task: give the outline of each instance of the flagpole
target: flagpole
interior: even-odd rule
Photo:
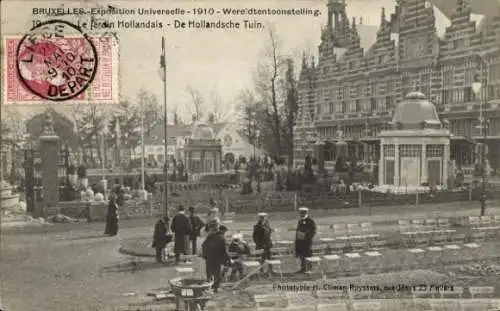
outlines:
[[[168,171],[167,160],[168,156],[167,149],[168,145],[167,122],[167,69],[166,62],[165,43],[165,39],[166,38],[162,37],[162,53],[160,63],[161,67],[163,76],[163,86],[164,108],[164,164],[165,162],[164,169],[164,196],[165,200],[164,211],[164,215],[168,215]]]
[[[142,111],[141,116],[141,129],[140,127],[141,135],[141,189],[144,196],[145,188],[145,152],[144,133],[144,114]]]

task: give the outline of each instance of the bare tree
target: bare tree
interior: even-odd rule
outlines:
[[[249,142],[253,144],[255,128],[254,123],[255,125],[257,110],[257,101],[254,94],[250,90],[246,89],[241,91],[238,95],[238,111],[240,111],[241,134],[249,140]]]
[[[193,121],[199,121],[201,120],[203,116],[204,100],[202,94],[197,90],[190,86],[189,85],[186,89],[191,98],[191,103],[193,107],[194,112],[193,113]]]
[[[2,178],[7,178],[12,184],[18,180],[19,175],[18,169],[22,167],[23,156],[20,142],[21,142],[26,131],[25,123],[17,110],[12,109],[6,113],[4,110],[0,124],[1,130],[0,140],[2,147],[5,147],[6,151],[11,153],[10,162],[5,166],[0,167],[2,174]]]
[[[275,146],[274,151],[276,158],[280,158],[283,153],[282,138],[282,132],[281,128],[282,124],[280,113],[279,88],[279,80],[283,71],[285,63],[281,50],[282,46],[274,27],[268,26],[268,41],[264,50],[264,59],[258,65],[255,74],[254,79],[257,96],[264,105],[264,109],[274,140]]]
[[[170,112],[172,116],[172,121],[174,125],[184,124],[181,116],[179,112],[179,109],[177,105],[175,105],[171,110],[170,108]]]
[[[78,112],[76,119],[77,132],[80,139],[80,145],[82,146],[82,150],[84,154],[84,159],[87,160],[87,156],[90,156],[90,161],[95,165],[97,164],[94,157],[94,151],[97,150],[97,154],[99,161],[103,161],[103,156],[101,152],[99,137],[100,134],[104,128],[105,112],[102,105],[93,103],[91,104],[83,105],[76,108]]]
[[[155,95],[144,90],[141,90],[138,95],[138,105],[139,105],[137,113],[142,114],[142,117],[144,117],[144,128],[146,135],[149,135],[151,131],[161,120],[160,115],[161,108]]]
[[[298,112],[298,96],[297,83],[294,71],[294,64],[292,59],[288,57],[287,62],[287,68],[285,76],[285,101],[284,108],[286,120],[285,129],[285,133],[284,137],[286,141],[287,152],[288,158],[288,168],[292,170],[293,164],[294,134],[293,130],[295,125]]]
[[[211,111],[209,114],[208,118],[208,122],[213,124],[219,122],[227,116],[228,107],[226,107],[226,105],[217,90],[213,89],[210,94],[210,99]]]

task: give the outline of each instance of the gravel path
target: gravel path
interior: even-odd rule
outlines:
[[[144,237],[149,243],[155,219],[126,220],[120,223],[120,236],[111,238],[103,237],[104,223],[59,224],[42,228],[16,228],[2,229],[0,240],[0,282],[2,301],[6,310],[21,311],[41,310],[62,311],[72,310],[77,311],[104,310],[104,306],[130,300],[131,293],[142,295],[151,290],[166,286],[169,279],[176,275],[171,267],[154,264],[148,259],[133,265],[129,257],[121,255],[118,250],[126,241]],[[387,219],[389,214],[396,218],[400,215],[415,215],[419,213],[428,213],[439,208],[439,214],[446,210],[452,213],[477,213],[479,209],[476,202],[467,204],[445,204],[438,206],[422,206],[420,210],[410,214],[410,208],[373,208],[371,217],[368,209],[338,210],[324,212],[314,211],[314,217],[320,220],[323,213],[335,222],[363,221],[367,219],[373,220],[376,214],[381,219]],[[280,214],[271,215],[272,222],[276,225],[278,217],[291,224],[295,223],[296,213]],[[236,215],[236,223],[253,224],[254,216],[250,215],[244,216]],[[402,261],[400,257],[389,254],[384,259],[384,264],[389,265]],[[500,245],[491,244],[489,249],[500,252]],[[490,204],[489,213],[499,210]],[[479,275],[475,280],[483,281]],[[296,262],[291,258],[293,267]],[[362,215],[358,217],[355,213]],[[490,282],[488,278],[483,279]]]

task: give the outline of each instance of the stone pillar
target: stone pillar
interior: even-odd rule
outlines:
[[[385,164],[384,146],[381,142],[380,151],[380,153],[378,169],[378,184],[380,185],[384,185],[385,183]]]
[[[215,173],[219,172],[220,162],[220,155],[218,150],[217,150],[213,152],[214,162],[214,171]]]
[[[202,150],[201,153],[200,160],[201,158],[200,163],[200,173],[205,173],[205,155],[206,151],[204,150]]]
[[[185,161],[184,159],[185,170],[186,172],[190,172],[191,168],[191,153],[188,149],[186,152],[185,150]]]
[[[395,150],[394,169],[394,184],[395,186],[399,186],[400,184],[400,166],[399,147],[399,143],[397,142],[395,142],[394,147],[395,145]]]
[[[220,150],[218,150],[217,155],[217,172],[221,172],[222,170],[221,166],[222,162],[222,151]]]
[[[422,144],[421,159],[421,175],[420,182],[421,184],[429,182],[428,181],[428,162],[427,158],[426,149],[427,145],[424,143]]]
[[[447,184],[448,176],[448,164],[450,160],[450,147],[449,142],[448,142],[444,144],[444,151],[442,164],[443,170],[442,168],[443,175],[441,179],[441,184]]]
[[[59,139],[53,128],[52,117],[47,113],[44,118],[43,130],[40,139],[41,168],[43,192],[43,197],[41,210],[39,206],[35,206],[34,217],[46,217],[47,208],[55,205],[59,200],[59,187],[58,172],[59,150]]]

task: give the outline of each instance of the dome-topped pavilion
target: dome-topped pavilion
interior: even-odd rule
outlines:
[[[184,158],[186,162],[186,168],[189,172],[196,173],[217,173],[221,171],[221,157],[222,147],[220,139],[217,139],[212,127],[205,123],[201,122],[197,122],[193,124],[191,135],[185,140],[184,149]]]
[[[214,139],[215,135],[213,130],[208,124],[199,122],[196,122],[193,126],[192,132],[191,134],[191,138],[196,139]]]
[[[379,185],[385,185],[395,189],[396,191],[410,191],[423,187],[445,185],[448,177],[448,165],[450,157],[450,131],[443,126],[435,107],[431,102],[427,100],[424,94],[417,92],[410,92],[395,110],[393,118],[393,129],[380,132],[381,144],[379,170]]]
[[[397,106],[394,112],[392,123],[399,129],[413,129],[430,127],[434,128],[442,126],[435,105],[426,99],[425,95],[419,92],[411,92],[405,96],[404,100]]]

